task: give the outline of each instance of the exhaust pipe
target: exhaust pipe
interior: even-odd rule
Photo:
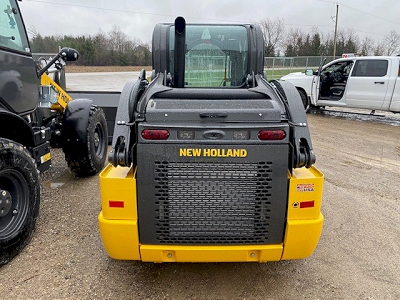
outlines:
[[[179,88],[183,88],[185,81],[185,56],[186,44],[185,46],[186,40],[186,20],[182,17],[177,17],[175,20],[175,31],[174,54],[174,87]]]

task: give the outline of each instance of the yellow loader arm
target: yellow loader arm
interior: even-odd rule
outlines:
[[[63,112],[66,107],[68,103],[68,102],[72,100],[72,97],[67,94],[60,86],[45,73],[41,75],[41,85],[42,87],[49,86],[55,91],[55,95],[57,100],[57,102],[52,104],[50,108],[53,110],[60,111],[58,112]]]

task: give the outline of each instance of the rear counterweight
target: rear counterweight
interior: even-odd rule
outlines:
[[[288,145],[254,145],[250,146],[230,145],[207,146],[199,144],[184,145],[148,144],[138,144],[138,213],[140,242],[144,244],[203,244],[214,245],[237,244],[247,245],[252,244],[278,244],[283,242],[283,237],[287,204],[288,176]]]

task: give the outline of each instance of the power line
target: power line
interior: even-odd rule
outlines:
[[[382,20],[395,24],[400,25],[400,22],[396,22],[388,19],[383,18],[379,16],[374,15],[355,8],[344,4],[339,4],[341,5],[354,10],[365,14]]]
[[[400,22],[398,22],[381,17],[367,12],[361,10],[347,5],[336,1],[322,0],[317,0],[315,1],[330,3],[336,4],[336,3],[340,5],[354,10],[365,14],[382,20],[395,24],[400,25]]]
[[[108,8],[85,5],[78,4],[62,3],[49,1],[37,0],[23,0],[27,2],[32,2],[58,5],[72,7],[78,7],[83,8],[100,10],[126,13],[130,13],[146,15],[161,16],[173,17],[174,18],[177,16],[175,15],[156,13],[146,12],[140,11],[136,11],[124,9]],[[243,21],[233,20],[224,19],[206,18],[199,17],[187,16],[187,18],[212,21],[234,22],[238,22],[243,23]]]
[[[332,25],[319,25],[313,24],[315,25],[309,24],[293,24],[285,23],[284,25],[285,27],[290,26],[304,27],[319,28],[323,27],[324,28],[332,28]],[[376,33],[367,31],[359,30],[357,30],[351,27],[345,27],[341,26],[340,29],[352,30],[356,32],[367,34],[375,35],[380,36],[387,36],[387,34]]]
[[[157,16],[176,17],[176,15],[165,14],[148,12],[141,11],[137,11],[122,9],[111,8],[99,7],[87,5],[77,4],[63,3],[50,1],[38,0],[23,0],[26,2],[32,2],[64,6],[73,7],[77,7],[89,9],[93,9],[105,11],[112,11],[122,13],[130,13],[148,15]],[[246,23],[246,22],[235,20],[208,18],[192,17],[188,16],[187,18],[202,20],[214,21],[233,22]],[[331,27],[330,25],[302,24],[295,24],[287,23],[283,26],[290,26],[313,27]],[[385,36],[384,34],[381,34],[356,30],[352,28],[354,31],[362,33],[370,34],[374,35]],[[385,20],[387,20],[370,14],[356,9],[346,5],[339,3],[339,4],[366,14]],[[316,0],[320,2],[333,3],[338,3],[332,1],[326,0]],[[389,20],[388,21],[396,24],[400,24]],[[344,29],[349,29],[348,27]]]

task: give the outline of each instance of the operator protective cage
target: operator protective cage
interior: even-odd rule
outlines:
[[[263,74],[264,58],[264,41],[261,29],[258,25],[252,25],[248,24],[240,25],[190,24],[182,32],[178,32],[179,28],[173,24],[157,24],[154,29],[152,43],[152,53],[153,69],[156,74],[160,72],[166,72],[176,76],[182,66],[185,70],[185,87],[208,86],[239,86],[244,85],[247,74]],[[220,81],[215,78],[215,82],[198,83],[194,78],[196,78],[195,74],[207,70],[211,72],[218,73],[217,69],[222,70]],[[178,44],[181,40],[185,45]],[[176,57],[179,61],[175,62]],[[230,84],[227,84],[229,79]]]
[[[135,129],[127,126],[118,126],[118,124],[131,124],[135,126],[146,120],[157,120],[161,122],[172,122],[171,110],[178,115],[178,122],[184,118],[193,122],[213,119],[222,123],[245,122],[249,124],[265,121],[290,124],[291,148],[289,169],[305,166],[310,167],[315,161],[305,113],[299,94],[291,84],[284,82],[275,82],[273,86],[266,81],[263,74],[264,40],[260,27],[256,25],[237,25],[191,24],[187,26],[183,18],[178,17],[175,24],[157,24],[154,29],[152,50],[153,56],[153,80],[149,85],[144,70],[135,84],[126,85],[119,101],[113,140],[113,149],[108,160],[114,165],[128,166],[136,161],[134,148],[140,138]],[[255,107],[248,118],[240,118],[257,102],[260,106],[259,111]],[[155,101],[168,106],[164,112],[160,105],[153,107]],[[217,109],[218,103],[223,106]],[[163,115],[170,117],[164,119]],[[172,103],[175,99],[179,102]]]

